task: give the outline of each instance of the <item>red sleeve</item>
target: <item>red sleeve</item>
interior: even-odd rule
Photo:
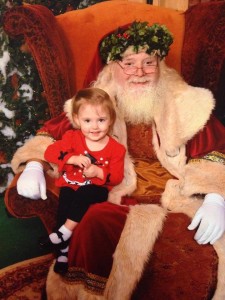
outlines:
[[[199,158],[213,151],[217,151],[221,153],[225,153],[225,127],[213,116],[212,116],[205,126],[192,140],[188,142],[187,149],[187,157],[190,158]]]
[[[124,175],[124,162],[126,150],[125,147],[120,144],[116,142],[115,143],[113,146],[112,153],[113,154],[110,163],[109,168],[109,172],[106,179],[106,184],[110,186],[114,186],[117,185],[122,182]]]
[[[124,174],[124,160],[126,151],[124,146],[123,146],[111,138],[110,145],[111,143],[110,149],[110,153],[108,156],[109,160],[109,164],[107,166],[104,162],[104,167],[102,167],[103,173],[103,177],[102,179],[98,178],[93,178],[93,183],[97,185],[105,185],[110,189],[114,186],[119,184],[123,180]]]
[[[71,146],[71,142],[74,137],[74,131],[72,130],[68,130],[63,136],[62,140],[59,140],[50,145],[46,150],[44,156],[47,161],[57,164],[58,166],[59,171],[63,171],[62,170],[64,166],[72,155],[74,155],[74,151]]]
[[[65,114],[64,112],[57,117],[53,118],[50,120],[44,123],[43,127],[37,131],[37,134],[46,134],[52,137],[56,140],[57,140],[61,139],[63,135],[67,130],[72,129],[72,126]]]

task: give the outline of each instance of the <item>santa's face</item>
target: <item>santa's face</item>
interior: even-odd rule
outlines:
[[[149,124],[152,122],[154,114],[154,107],[158,96],[159,76],[159,69],[158,64],[159,64],[157,56],[151,56],[144,52],[141,52],[137,54],[132,54],[125,56],[121,62],[115,62],[112,66],[112,82],[114,82],[114,89],[117,102],[117,105],[125,120],[134,124],[143,123]]]
[[[158,56],[152,56],[144,52],[139,53],[133,53],[125,56],[121,61],[117,61],[114,65],[114,78],[121,88],[127,88],[137,90],[141,90],[146,88],[146,86],[154,86],[158,80],[159,76],[158,63]]]

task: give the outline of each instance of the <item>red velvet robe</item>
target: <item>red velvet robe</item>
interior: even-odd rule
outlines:
[[[71,239],[69,254],[69,271],[65,277],[70,281],[84,284],[85,288],[97,294],[101,294],[105,288],[105,284],[111,270],[113,259],[113,254],[115,250],[126,220],[127,213],[129,212],[129,205],[136,205],[138,201],[143,202],[158,203],[165,186],[167,180],[172,177],[158,162],[151,144],[152,135],[151,128],[143,125],[137,126],[127,125],[129,139],[128,142],[128,149],[134,159],[138,161],[135,165],[138,176],[138,182],[145,182],[148,186],[148,194],[146,198],[139,199],[138,192],[134,192],[134,197],[128,197],[123,199],[124,206],[119,206],[108,202],[94,205],[90,208],[76,229]],[[197,134],[187,145],[187,153],[188,159],[194,159],[203,157],[204,155],[213,151],[217,151],[225,153],[225,140],[220,137],[225,135],[225,129],[223,125],[213,117],[208,122],[204,129]],[[64,130],[70,128],[69,122],[64,117],[64,113],[58,118],[48,122],[40,132],[46,131],[57,139],[59,138]],[[139,170],[143,170],[143,164],[147,164],[146,172],[151,173],[152,182],[147,182]],[[196,249],[194,251],[201,253],[201,249],[192,238],[189,244]],[[131,139],[130,136],[138,136],[139,138],[139,143]],[[55,130],[55,124],[58,124],[59,119],[62,119],[61,126]],[[190,222],[187,218],[183,225],[184,229],[188,226]]]

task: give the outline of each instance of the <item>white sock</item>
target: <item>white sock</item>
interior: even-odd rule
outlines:
[[[68,261],[68,257],[63,255],[61,257],[60,255],[57,259],[58,262],[62,262],[67,263]],[[65,249],[61,249],[60,252],[64,253],[68,253],[69,247],[68,245]]]
[[[62,237],[64,241],[68,240],[71,236],[73,231],[69,230],[65,225],[63,225],[59,228],[58,232],[59,231],[63,234]],[[50,239],[53,244],[58,244],[62,242],[62,241],[55,232],[54,232],[49,235],[49,237]]]

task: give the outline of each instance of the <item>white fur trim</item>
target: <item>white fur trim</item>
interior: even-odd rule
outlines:
[[[208,89],[193,87],[184,82],[182,78],[173,70],[166,67],[163,61],[160,64],[160,69],[162,77],[162,82],[159,80],[159,88],[162,83],[161,90],[159,90],[159,99],[155,107],[154,118],[156,130],[160,138],[160,145],[166,153],[171,154],[176,153],[179,148],[189,140],[198,132],[203,128],[208,120],[215,105],[215,100],[212,94]]]
[[[137,175],[134,169],[134,167],[133,163],[127,152],[125,157],[124,176],[124,178],[122,182],[118,185],[113,188],[109,193],[108,197],[108,201],[117,204],[121,204],[121,200],[123,196],[130,195],[134,192],[137,186]]]
[[[46,149],[49,145],[53,143],[52,139],[49,137],[38,135],[40,136],[35,136],[35,137],[28,141],[21,147],[16,151],[12,159],[11,164],[13,170],[16,174],[24,170],[25,164],[28,160],[35,159],[33,158],[45,161],[44,157],[44,153]]]
[[[186,84],[178,74],[173,70],[171,70],[165,67],[164,62],[160,63],[162,75],[167,83],[161,87],[162,91],[160,91],[162,100],[157,102],[154,113],[153,136],[153,145],[158,158],[162,164],[170,173],[178,178],[182,178],[184,165],[186,164],[185,147],[186,143],[196,134],[203,129],[209,119],[215,105],[215,101],[211,92],[206,89],[193,87]]]
[[[185,145],[181,145],[178,149],[174,148],[173,153],[172,151],[168,153],[167,152],[163,145],[160,145],[155,127],[153,124],[152,129],[152,135],[153,133],[152,141],[156,154],[163,167],[165,168],[173,175],[177,178],[182,178],[183,176],[184,171],[184,167],[186,163],[186,159],[187,159],[185,154],[186,150]]]
[[[194,194],[200,194],[217,193],[225,198],[225,165],[221,164],[222,163],[213,162],[205,160],[201,160],[195,163],[190,163],[186,165],[184,170],[185,172],[184,180],[181,192],[183,195],[190,196]]]
[[[64,103],[64,112],[65,112],[67,117],[74,128],[78,128],[74,121],[72,111],[72,104],[73,98],[69,99]]]
[[[157,237],[162,229],[164,220],[166,215],[166,211],[163,208],[156,205],[139,205],[132,207],[129,214],[123,231],[121,237],[114,254],[114,259],[111,273],[107,282],[106,289],[104,294],[107,300],[129,300],[133,291],[141,277],[144,267],[144,265],[147,261],[150,255]]]

